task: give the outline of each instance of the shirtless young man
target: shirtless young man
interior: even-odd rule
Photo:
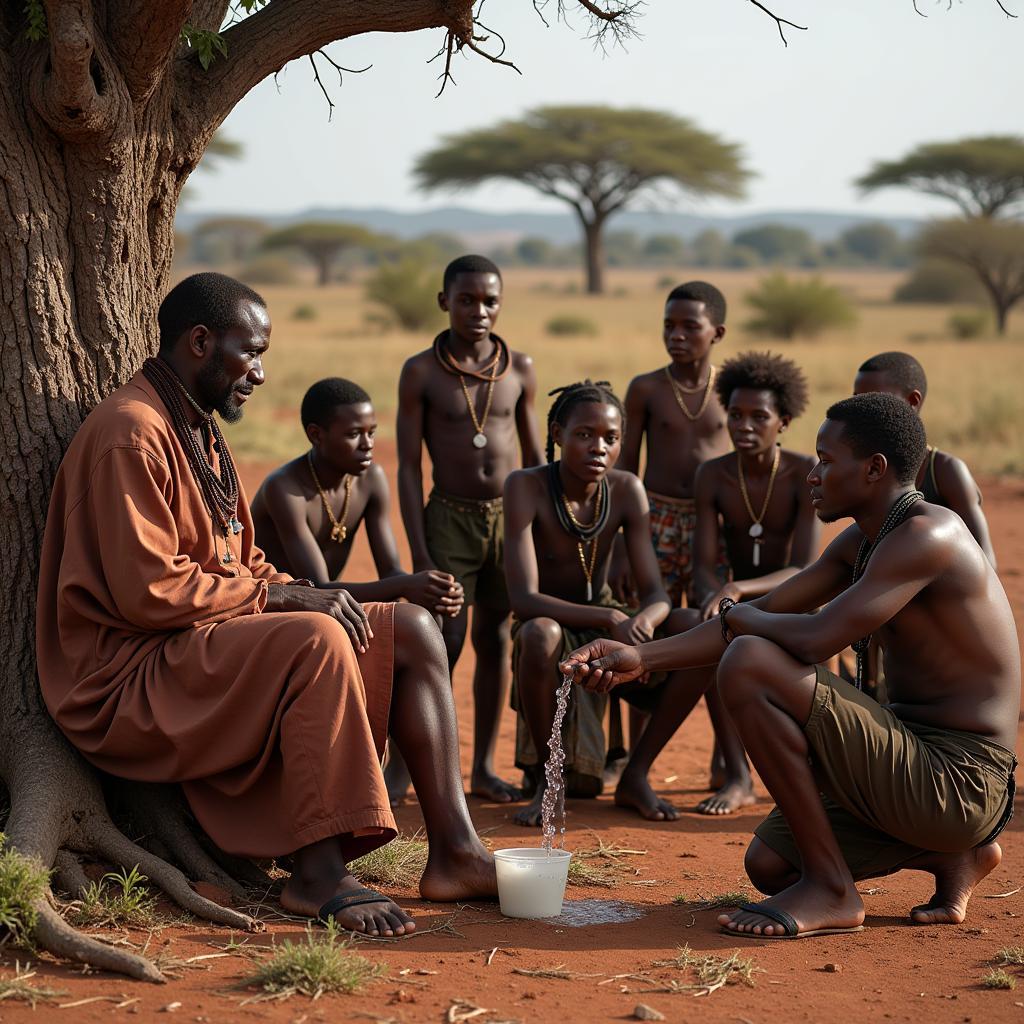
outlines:
[[[764,597],[723,609],[721,616],[678,637],[634,647],[599,639],[571,655],[563,667],[598,693],[657,669],[719,663],[718,684],[751,759],[777,804],[747,850],[746,869],[753,883],[771,898],[718,918],[729,934],[774,938],[859,929],[865,913],[855,881],[904,869],[925,871],[935,876],[935,893],[927,903],[911,910],[912,921],[923,924],[960,923],[975,885],[998,865],[1002,853],[994,838],[1012,814],[1014,754],[1020,699],[1020,660],[1015,623],[999,579],[958,515],[921,499],[913,487],[927,448],[923,427],[907,403],[887,394],[864,394],[832,405],[817,437],[818,461],[808,479],[817,515],[824,521],[855,519],[815,563]],[[880,638],[892,704],[882,706],[820,667],[828,657],[855,642],[862,653],[871,634]]]
[[[811,563],[818,550],[820,530],[806,483],[815,458],[778,447],[778,437],[807,406],[807,384],[801,369],[789,359],[769,353],[745,353],[724,363],[716,379],[716,391],[725,410],[734,452],[703,463],[698,470],[696,484],[695,592],[704,620],[715,616],[722,597],[738,601],[761,597]],[[726,814],[754,802],[752,781],[739,738],[727,716],[715,726],[727,769],[725,784],[713,795],[697,805],[701,813]],[[719,553],[724,540],[732,578],[722,585],[719,574]]]
[[[619,453],[623,424],[621,405],[606,384],[584,381],[559,390],[548,416],[548,465],[511,473],[506,484],[506,563],[509,591],[516,618],[513,656],[516,704],[518,709],[517,764],[538,779],[533,801],[513,819],[523,825],[539,825],[545,785],[538,768],[552,730],[556,691],[561,681],[557,664],[574,647],[600,635],[634,643],[686,629],[700,620],[695,609],[670,610],[650,543],[646,495],[636,475],[612,468]],[[685,700],[691,689],[706,687],[706,672],[698,671],[699,683],[687,678],[692,673],[674,673],[656,685],[635,683],[621,691],[625,700],[653,714],[618,781],[614,800],[651,820],[675,820],[679,811],[656,796],[647,779],[653,761],[681,723],[692,703]],[[599,794],[607,750],[603,722],[607,697],[579,692],[570,703],[562,733],[569,784],[580,790],[581,776],[594,782],[590,793]],[[632,616],[611,595],[607,580],[613,540],[621,528],[639,595],[638,608]],[[561,458],[555,462],[555,445],[561,449]]]
[[[303,398],[300,415],[311,449],[268,475],[251,504],[256,536],[267,557],[280,570],[321,585],[341,579],[360,526],[365,525],[379,580],[365,583],[345,582],[345,589],[359,601],[393,601],[404,598],[441,616],[458,616],[463,603],[462,586],[449,574],[434,570],[408,574],[402,570],[389,518],[390,494],[386,474],[373,460],[377,419],[370,397],[358,384],[339,378],[328,378],[312,384]]]
[[[985,515],[982,506],[982,494],[969,469],[961,459],[930,446],[918,476],[917,485],[928,502],[949,508],[960,516],[994,567],[996,560]],[[904,399],[920,415],[927,392],[927,379],[921,363],[911,355],[901,352],[885,352],[872,357],[859,367],[854,384],[854,394],[881,392],[893,394]]]
[[[468,606],[473,605],[472,643],[476,657],[473,686],[475,719],[471,789],[473,794],[502,803],[520,798],[520,790],[494,775],[493,756],[502,711],[508,691],[509,637],[509,601],[504,579],[502,490],[508,474],[519,465],[534,466],[543,460],[533,405],[537,381],[530,357],[512,350],[493,332],[502,304],[502,280],[497,266],[481,256],[463,256],[446,267],[438,302],[449,317],[449,328],[437,336],[432,347],[410,358],[401,370],[397,427],[399,499],[416,572],[435,570],[451,574],[464,587],[465,605],[458,617],[444,619],[443,630],[450,668],[453,672],[465,641]],[[434,486],[424,508],[421,462],[424,444],[431,458]],[[396,767],[387,774],[392,800],[404,793],[408,778]]]

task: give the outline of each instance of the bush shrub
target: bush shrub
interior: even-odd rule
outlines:
[[[953,265],[936,261],[925,261],[918,265],[896,289],[893,295],[893,301],[899,303],[951,303],[983,300],[985,296],[980,285],[972,275]]]
[[[547,321],[545,329],[549,335],[562,337],[577,336],[592,336],[597,334],[598,330],[593,321],[586,317],[574,314],[560,314]]]
[[[972,309],[955,311],[948,317],[947,326],[953,336],[959,340],[968,340],[980,337],[986,333],[989,327],[990,318],[987,311]]]
[[[791,279],[780,273],[764,277],[755,291],[747,294],[746,299],[758,315],[745,325],[747,330],[788,340],[800,336],[812,337],[829,328],[851,326],[856,320],[856,315],[851,305],[838,288],[829,284],[819,277],[801,280]]]
[[[397,262],[380,266],[368,280],[366,286],[366,298],[384,308],[402,329],[416,331],[440,323],[442,316],[437,304],[437,294],[440,282],[438,273],[424,262],[404,257]]]
[[[256,256],[246,263],[239,272],[239,278],[245,283],[251,285],[284,285],[297,283],[298,277],[295,267],[289,259],[283,255],[269,254]]]
[[[318,315],[316,307],[309,303],[303,303],[296,307],[292,314],[292,319],[302,321],[311,321],[316,319]]]

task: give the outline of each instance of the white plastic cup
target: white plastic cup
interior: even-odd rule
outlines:
[[[561,914],[571,853],[563,849],[511,848],[494,852],[501,913],[506,917],[531,919],[554,917]]]

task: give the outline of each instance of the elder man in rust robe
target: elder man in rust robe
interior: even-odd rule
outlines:
[[[412,919],[385,896],[360,886],[345,865],[397,834],[380,766],[388,730],[409,764],[426,823],[431,854],[419,888],[427,899],[452,900],[491,895],[495,890],[493,863],[476,836],[463,795],[453,704],[441,637],[429,614],[413,604],[359,604],[339,586],[319,589],[276,571],[254,544],[250,512],[213,413],[228,421],[240,418],[244,402],[264,380],[262,358],[270,344],[270,319],[261,296],[223,274],[198,274],[176,285],[159,308],[160,354],[88,415],[61,464],[51,498],[41,561],[37,632],[39,677],[46,705],[68,739],[98,768],[127,779],[180,784],[198,821],[220,847],[233,854],[268,857],[292,854],[295,869],[280,898],[286,909],[371,934],[402,935],[415,929]]]

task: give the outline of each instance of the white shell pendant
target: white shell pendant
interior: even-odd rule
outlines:
[[[760,547],[762,543],[759,539],[755,539],[753,549],[752,565],[755,567],[759,567],[760,561]]]
[[[757,522],[751,525],[748,531],[748,535],[753,538],[759,538],[763,532],[763,527],[761,523]]]
[[[475,448],[481,449],[487,446],[488,440],[485,434],[481,430],[473,436],[472,442]]]

